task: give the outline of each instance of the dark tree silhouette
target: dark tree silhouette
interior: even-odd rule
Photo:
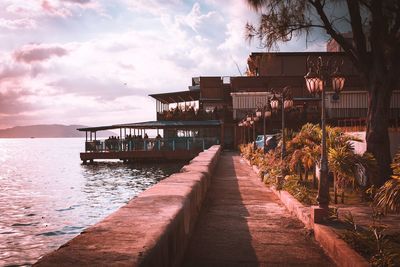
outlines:
[[[260,20],[258,25],[246,24],[248,39],[259,38],[262,45],[269,49],[274,48],[278,42],[285,42],[304,33],[308,37],[312,29],[322,29],[341,46],[363,78],[369,94],[369,100],[367,120],[367,132],[366,136],[367,150],[373,154],[377,160],[379,167],[379,176],[372,182],[376,185],[382,185],[391,175],[390,162],[391,162],[389,137],[388,133],[390,102],[393,90],[399,85],[400,73],[400,1],[395,0],[252,0],[247,0],[248,4],[260,14]],[[347,27],[353,34],[353,42],[346,39],[340,31]]]

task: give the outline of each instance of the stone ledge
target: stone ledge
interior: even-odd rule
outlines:
[[[338,266],[351,267],[359,266],[362,267],[370,266],[370,264],[347,244],[344,240],[340,239],[338,236],[329,226],[313,223],[311,219],[311,207],[307,207],[302,204],[289,193],[283,190],[279,191],[272,187],[270,187],[273,192],[282,202],[291,214],[295,215],[300,221],[302,221],[306,228],[311,229],[314,231],[315,240],[319,243],[326,253]],[[252,166],[253,170],[259,175],[259,170],[256,166]],[[245,160],[247,164],[251,165],[249,161]]]
[[[127,204],[98,223],[88,228],[79,235],[57,249],[41,258],[34,266],[117,266],[180,266],[187,244],[208,189],[212,173],[218,161],[221,150],[221,146],[213,146],[207,151],[203,152],[190,163],[183,168],[181,173],[174,174],[146,190]]]

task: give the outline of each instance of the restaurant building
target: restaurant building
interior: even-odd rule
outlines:
[[[319,123],[321,115],[321,99],[319,95],[313,95],[307,90],[304,77],[308,71],[308,58],[316,58],[321,57],[325,60],[343,63],[339,69],[346,79],[343,91],[337,96],[328,83],[326,90],[326,112],[328,125],[344,127],[364,127],[368,106],[368,93],[362,79],[353,65],[343,52],[336,52],[336,46],[330,42],[328,46],[329,52],[277,52],[253,53],[248,57],[246,76],[218,77],[194,77],[187,90],[155,94],[149,95],[156,100],[156,121],[149,122],[86,128],[78,129],[87,133],[87,143],[93,141],[92,134],[99,130],[120,129],[120,138],[124,140],[127,131],[149,129],[163,129],[164,139],[183,137],[191,140],[203,138],[208,145],[201,145],[202,149],[215,143],[222,144],[225,148],[236,149],[238,144],[254,140],[255,136],[263,133],[263,122],[259,121],[255,123],[250,127],[239,127],[240,123],[245,117],[254,115],[256,109],[267,105],[272,97],[281,95],[283,88],[288,87],[293,100],[293,107],[285,113],[285,123],[287,128],[297,129],[306,122]],[[390,107],[390,125],[398,129],[400,122],[400,90],[393,91]],[[281,110],[275,110],[266,121],[266,133],[272,133],[279,132],[281,128]]]

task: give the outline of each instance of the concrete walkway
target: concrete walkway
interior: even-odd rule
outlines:
[[[262,183],[252,170],[237,153],[229,152],[223,152],[205,202],[185,255],[183,266],[303,266],[333,266],[332,261],[324,254],[322,250],[307,234],[302,223],[288,213],[284,206],[280,203],[277,197],[266,187]]]

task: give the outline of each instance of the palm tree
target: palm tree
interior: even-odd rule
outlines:
[[[390,180],[385,183],[378,191],[375,197],[375,202],[377,206],[381,208],[386,212],[391,212],[400,213],[400,152],[398,152],[393,161],[391,166],[393,170],[393,174]]]
[[[319,158],[320,144],[320,129],[318,125],[307,123],[302,128],[288,143],[287,148],[287,157],[291,170],[297,170],[299,173],[300,180],[302,180],[302,169],[304,169],[305,175],[305,179],[307,180],[309,171],[314,168],[318,158]]]
[[[341,191],[341,202],[344,203],[344,193],[346,185],[352,181],[354,185],[355,173],[355,161],[354,152],[345,145],[341,147],[330,147],[328,154],[328,162],[330,170],[333,172],[334,180],[334,203],[337,204],[338,191]]]

